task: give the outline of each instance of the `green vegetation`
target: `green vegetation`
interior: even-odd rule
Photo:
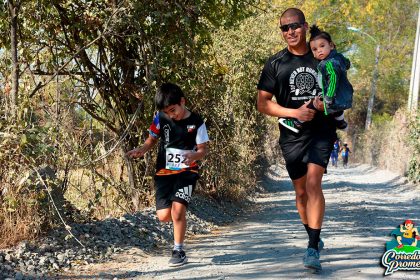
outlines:
[[[412,155],[409,166],[400,169],[415,180],[419,173],[418,119],[401,118],[409,113],[399,113],[407,99],[418,7],[419,1],[364,0],[248,1],[135,1],[26,1],[5,1],[0,7],[0,90],[0,166],[0,234],[7,237],[0,246],[6,246],[24,238],[33,237],[57,223],[57,219],[42,206],[48,194],[46,187],[66,198],[69,209],[76,208],[89,217],[101,218],[139,209],[153,202],[154,152],[137,161],[127,160],[123,154],[145,139],[154,109],[152,102],[156,87],[163,81],[176,82],[186,91],[190,108],[200,113],[206,120],[212,142],[210,155],[203,161],[199,192],[223,200],[242,200],[253,190],[266,165],[279,158],[276,144],[278,135],[274,119],[265,117],[256,111],[256,84],[265,59],[284,47],[278,29],[278,16],[286,7],[295,6],[302,7],[309,23],[316,23],[331,33],[339,50],[347,53],[353,65],[349,78],[356,89],[354,107],[347,114],[351,128],[346,137],[354,140],[356,154],[370,154],[372,147],[383,147],[382,140],[390,137],[373,137],[371,133],[388,131],[387,125],[393,124],[400,143],[411,143],[401,162],[407,162],[407,155]],[[374,65],[374,44],[364,36],[347,30],[347,26],[354,26],[373,36],[382,47],[379,65],[379,78],[372,130],[365,134],[363,130]],[[56,178],[46,183],[33,175],[45,167],[51,168]],[[17,24],[17,32],[13,33],[13,22]],[[382,150],[374,150],[377,159]],[[16,16],[13,21],[12,6]],[[15,52],[18,60],[12,59]]]

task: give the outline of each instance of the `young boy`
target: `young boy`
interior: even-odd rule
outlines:
[[[155,96],[155,105],[159,111],[155,115],[149,130],[149,135],[142,146],[127,152],[127,156],[133,158],[140,158],[160,140],[156,165],[155,185],[156,189],[156,211],[160,222],[173,222],[174,234],[174,245],[171,257],[169,261],[169,266],[179,266],[188,262],[184,249],[184,242],[186,230],[186,211],[199,176],[197,160],[203,159],[207,152],[207,144],[209,140],[206,127],[201,117],[185,107],[185,100],[184,93],[176,84],[164,83],[160,87]]]
[[[353,88],[347,78],[347,71],[350,66],[350,61],[335,50],[335,46],[329,33],[322,31],[314,24],[310,29],[311,36],[309,41],[311,50],[315,58],[320,61],[317,68],[318,72],[318,83],[322,90],[323,103],[325,116],[329,114],[334,115],[337,129],[346,129],[347,123],[344,119],[344,110],[352,107]],[[304,122],[294,119],[279,119],[280,124],[297,133],[298,133]],[[309,103],[308,108],[314,108],[313,104]]]

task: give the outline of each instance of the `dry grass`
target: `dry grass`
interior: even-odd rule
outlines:
[[[19,199],[21,200],[14,199],[19,204],[12,208],[3,200],[2,202],[3,206],[0,211],[0,236],[2,237],[0,240],[0,249],[12,246],[23,240],[32,240],[38,236],[41,232],[43,221],[43,217],[40,216],[37,205],[29,203],[24,203],[31,200],[27,198]],[[7,199],[11,199],[10,194]]]

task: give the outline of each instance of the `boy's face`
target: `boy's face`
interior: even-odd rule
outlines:
[[[316,39],[310,42],[311,51],[313,52],[314,57],[318,60],[322,60],[326,58],[334,48],[334,46],[332,42],[327,42],[329,41],[323,38],[318,38],[320,39]]]
[[[178,121],[184,118],[186,112],[185,103],[185,99],[183,98],[181,98],[181,100],[180,104],[168,105],[170,106],[165,107],[162,111],[172,119]]]

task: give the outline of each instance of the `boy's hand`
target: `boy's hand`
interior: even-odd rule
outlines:
[[[208,148],[207,143],[197,144],[197,150],[185,154],[184,157],[184,163],[188,165],[190,165],[194,162],[198,160],[200,160],[207,154]]]
[[[144,156],[144,151],[141,150],[143,149],[138,148],[134,148],[136,149],[131,150],[126,153],[126,156],[130,158],[138,158]]]
[[[184,154],[184,163],[187,165],[191,165],[196,159],[196,152],[192,152]]]

